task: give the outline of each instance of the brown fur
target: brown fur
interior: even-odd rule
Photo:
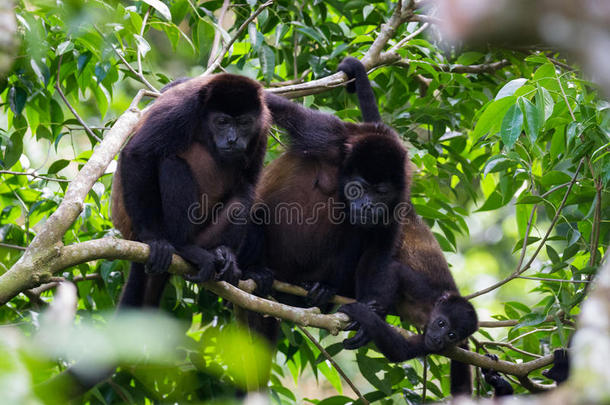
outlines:
[[[232,167],[220,167],[205,146],[197,142],[194,142],[177,155],[186,160],[198,185],[200,195],[207,194],[208,200],[207,208],[212,208],[216,203],[220,202],[223,196],[231,195],[231,191],[239,181],[252,181],[252,179],[240,179]],[[134,130],[136,136],[141,126],[149,117],[169,109],[205,86],[221,84],[230,85],[230,76],[222,75],[210,75],[203,77],[196,77],[167,89],[152,105],[139,121]],[[121,176],[116,175],[113,179],[111,195],[111,216],[113,224],[126,240],[135,240],[136,236],[133,231],[132,224],[124,204]],[[250,161],[255,163],[264,156],[266,144],[266,136],[271,125],[271,114],[264,101],[264,89],[258,83],[258,96],[261,101],[260,119],[262,123],[260,134],[255,150],[255,156],[251,156]],[[219,226],[214,226],[207,236],[202,231],[198,236],[203,246],[208,245],[220,234]],[[116,173],[120,173],[120,156],[119,158]]]

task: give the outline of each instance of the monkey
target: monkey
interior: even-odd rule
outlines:
[[[481,368],[481,371],[484,377],[484,379],[494,390],[494,397],[497,397],[513,395],[514,391],[510,383],[500,375],[500,373],[494,370],[485,368]],[[498,360],[498,356],[491,354],[486,354],[486,356],[496,361]]]
[[[270,122],[270,114],[264,101],[263,88],[258,82],[245,77],[229,74],[220,74],[210,76],[179,80],[165,87],[161,95],[139,121],[132,137],[121,151],[112,190],[112,222],[126,239],[144,242],[151,248],[147,264],[132,263],[130,274],[119,303],[119,307],[157,306],[169,275],[167,271],[175,252],[196,267],[198,274],[189,278],[194,281],[205,281],[215,278],[225,280],[235,284],[241,275],[236,256],[245,234],[247,214],[254,196],[254,188],[262,168]]]
[[[394,209],[409,198],[410,173],[406,170],[407,152],[395,131],[382,123],[353,123],[345,122],[332,115],[303,107],[275,94],[267,93],[265,98],[275,124],[287,130],[291,141],[288,150],[266,167],[257,190],[257,202],[253,210],[253,222],[261,219],[257,237],[250,238],[249,246],[263,246],[258,253],[259,262],[265,262],[260,266],[271,269],[276,279],[307,286],[310,306],[323,306],[334,294],[351,293],[359,300],[368,301],[372,297],[377,297],[374,302],[380,312],[384,312],[386,306],[381,297],[392,296],[384,291],[394,287],[386,284],[383,274],[388,266],[400,227],[394,217]],[[355,85],[375,102],[365,70],[364,81],[356,77]],[[379,116],[376,106],[366,110],[366,119],[373,110]],[[294,207],[295,211],[281,211],[286,207]],[[240,267],[253,266],[251,261]],[[339,66],[346,69],[348,61]]]
[[[383,124],[364,66],[354,58],[346,58],[338,67],[352,80],[359,99],[365,124],[344,123],[335,117],[298,106],[278,96],[268,93],[266,99],[275,123],[288,130],[291,140],[289,150],[266,168],[257,191],[259,199],[272,215],[281,204],[293,204],[304,209],[304,218],[311,218],[315,207],[321,207],[323,220],[289,222],[283,218],[265,218],[257,228],[258,234],[249,245],[263,245],[263,262],[256,265],[269,267],[278,280],[308,285],[310,304],[319,305],[336,293],[357,298],[359,302],[342,308],[361,328],[355,336],[344,343],[347,348],[356,348],[366,343],[370,338],[383,347],[383,343],[398,344],[399,348],[412,347],[382,319],[391,306],[400,309],[401,314],[421,326],[429,322],[428,334],[417,337],[416,353],[405,357],[403,353],[393,354],[394,347],[382,352],[392,359],[401,360],[432,352],[440,351],[449,344],[456,344],[476,330],[477,318],[473,307],[457,293],[457,288],[437,242],[427,225],[418,218],[410,203],[410,182],[411,174],[406,151],[395,132]],[[405,204],[406,224],[399,224],[394,217],[382,227],[372,227],[366,220],[335,223],[323,219],[329,217],[328,202],[331,197],[343,202],[348,214],[361,214],[360,201],[349,201],[347,185],[356,185],[358,190],[367,190],[357,195],[373,207],[380,202],[382,206],[392,209]],[[471,392],[469,366],[452,361],[452,393]],[[257,326],[256,315],[249,314],[249,321],[260,332],[269,335],[274,326],[272,320]],[[380,340],[374,333],[369,333],[369,324],[360,315],[370,316],[384,335]]]
[[[425,332],[406,338],[379,316],[378,311],[365,303],[358,302],[341,306],[338,311],[347,314],[360,328],[354,337],[343,340],[344,347],[351,349],[357,348],[372,340],[383,355],[393,362],[400,362],[429,354],[439,353],[454,344],[468,350],[464,340],[478,329],[478,319],[474,307],[465,299],[459,293],[439,245],[429,228],[412,210],[408,214],[404,225],[402,246],[398,249],[390,268],[394,274],[389,277],[397,286],[392,302],[393,312]],[[472,390],[471,373],[469,365],[451,360],[450,370],[452,395],[469,394]]]
[[[386,273],[386,284],[396,285],[394,290],[386,288],[385,293],[392,295],[388,306],[388,297],[382,297],[382,308],[392,307],[398,315],[424,330],[424,334],[406,340],[378,315],[384,315],[374,297],[352,304],[342,306],[339,310],[347,314],[354,321],[349,328],[361,327],[355,336],[344,341],[344,347],[354,349],[367,343],[371,338],[385,356],[392,361],[402,361],[430,353],[437,353],[452,345],[458,344],[467,349],[467,344],[462,341],[477,330],[478,319],[474,307],[460,295],[443,254],[437,241],[427,225],[417,216],[409,195],[393,257],[390,267],[391,271]],[[357,92],[364,120],[371,122],[379,122],[381,117],[371,88],[364,67],[348,57],[342,64],[349,78],[354,78],[354,86],[347,91]],[[470,366],[452,360],[451,365],[451,392],[455,395],[471,392]]]
[[[151,250],[146,264],[132,263],[129,277],[119,300],[118,311],[146,306],[157,307],[169,276],[167,270],[175,252],[196,267],[198,274],[187,278],[198,283],[214,278],[236,284],[242,274],[237,265],[237,255],[247,230],[247,218],[263,163],[271,120],[270,113],[265,103],[262,85],[252,79],[232,74],[219,74],[210,76],[178,80],[164,87],[162,93],[138,122],[131,138],[121,151],[111,193],[112,222],[126,239],[147,243]],[[43,395],[70,387],[66,397],[76,398],[112,374],[114,366],[92,371],[88,364],[78,363],[54,378],[36,387],[37,392]]]

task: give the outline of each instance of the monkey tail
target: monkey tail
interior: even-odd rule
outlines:
[[[469,364],[467,364],[453,360],[450,361],[450,389],[452,396],[465,395],[471,396],[472,392],[472,383],[471,368]],[[458,346],[465,350],[469,350],[469,347],[467,341]]]

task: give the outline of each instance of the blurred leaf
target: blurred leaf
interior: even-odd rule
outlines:
[[[143,0],[143,1],[151,6],[156,10],[167,20],[171,21],[172,17],[169,9],[164,3],[159,0]]]
[[[509,148],[512,148],[519,136],[521,132],[523,125],[523,114],[520,108],[514,103],[508,110],[503,120],[501,130],[501,135],[503,143]]]

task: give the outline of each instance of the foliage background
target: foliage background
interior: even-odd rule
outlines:
[[[407,142],[416,172],[412,195],[417,212],[429,223],[446,254],[462,293],[467,296],[510,276],[513,280],[473,300],[481,319],[516,320],[511,328],[484,328],[474,335],[478,352],[490,351],[511,362],[528,361],[566,345],[589,282],[604,254],[608,240],[609,104],[597,96],[597,90],[555,52],[530,49],[469,48],[444,43],[435,23],[397,49],[403,62],[377,68],[370,75],[385,122],[395,128]],[[11,267],[61,200],[68,184],[116,118],[125,111],[145,79],[158,89],[174,78],[202,74],[211,58],[215,34],[225,43],[262,3],[254,1],[230,2],[224,20],[218,22],[223,1],[41,1],[20,1],[16,8],[21,46],[9,73],[0,79],[0,177],[0,273]],[[0,349],[7,360],[0,362],[0,392],[13,392],[15,403],[34,398],[31,386],[56,374],[81,353],[74,347],[97,348],[101,357],[114,356],[125,364],[112,379],[84,397],[89,403],[204,401],[231,398],[235,385],[246,386],[265,353],[263,344],[247,359],[233,355],[232,347],[253,347],[248,337],[233,327],[233,312],[213,295],[174,277],[162,307],[172,316],[158,328],[145,317],[118,324],[111,315],[128,269],[128,262],[101,260],[67,269],[62,276],[75,282],[78,294],[77,328],[65,337],[41,314],[54,298],[54,290],[24,292],[0,308]],[[254,77],[271,87],[286,81],[308,81],[332,74],[344,55],[363,56],[397,4],[390,1],[305,1],[276,1],[268,5],[238,38],[222,61],[222,70]],[[371,346],[354,352],[341,351],[340,339],[318,330],[310,330],[370,401],[392,402],[402,397],[409,403],[448,396],[448,360],[437,355],[399,365],[387,363]],[[358,398],[300,329],[284,322],[270,381],[273,402],[341,404]],[[114,169],[112,164],[89,193],[83,212],[62,240],[66,244],[117,235],[109,219],[109,194]],[[340,87],[298,101],[348,120],[360,120],[356,100]],[[389,47],[423,26],[415,19],[399,27]],[[271,137],[266,161],[274,159],[284,147]],[[88,134],[61,97],[59,89],[91,130]],[[489,396],[489,388],[477,377],[475,394]],[[469,73],[455,73],[457,66],[484,66]],[[143,342],[159,348],[137,357]],[[104,325],[110,329],[97,340],[91,337]],[[530,375],[536,382],[549,383],[538,371]],[[484,68],[505,59],[500,68]],[[137,333],[151,328],[161,333]],[[35,173],[43,178],[13,173]],[[514,384],[519,393],[528,391]]]

